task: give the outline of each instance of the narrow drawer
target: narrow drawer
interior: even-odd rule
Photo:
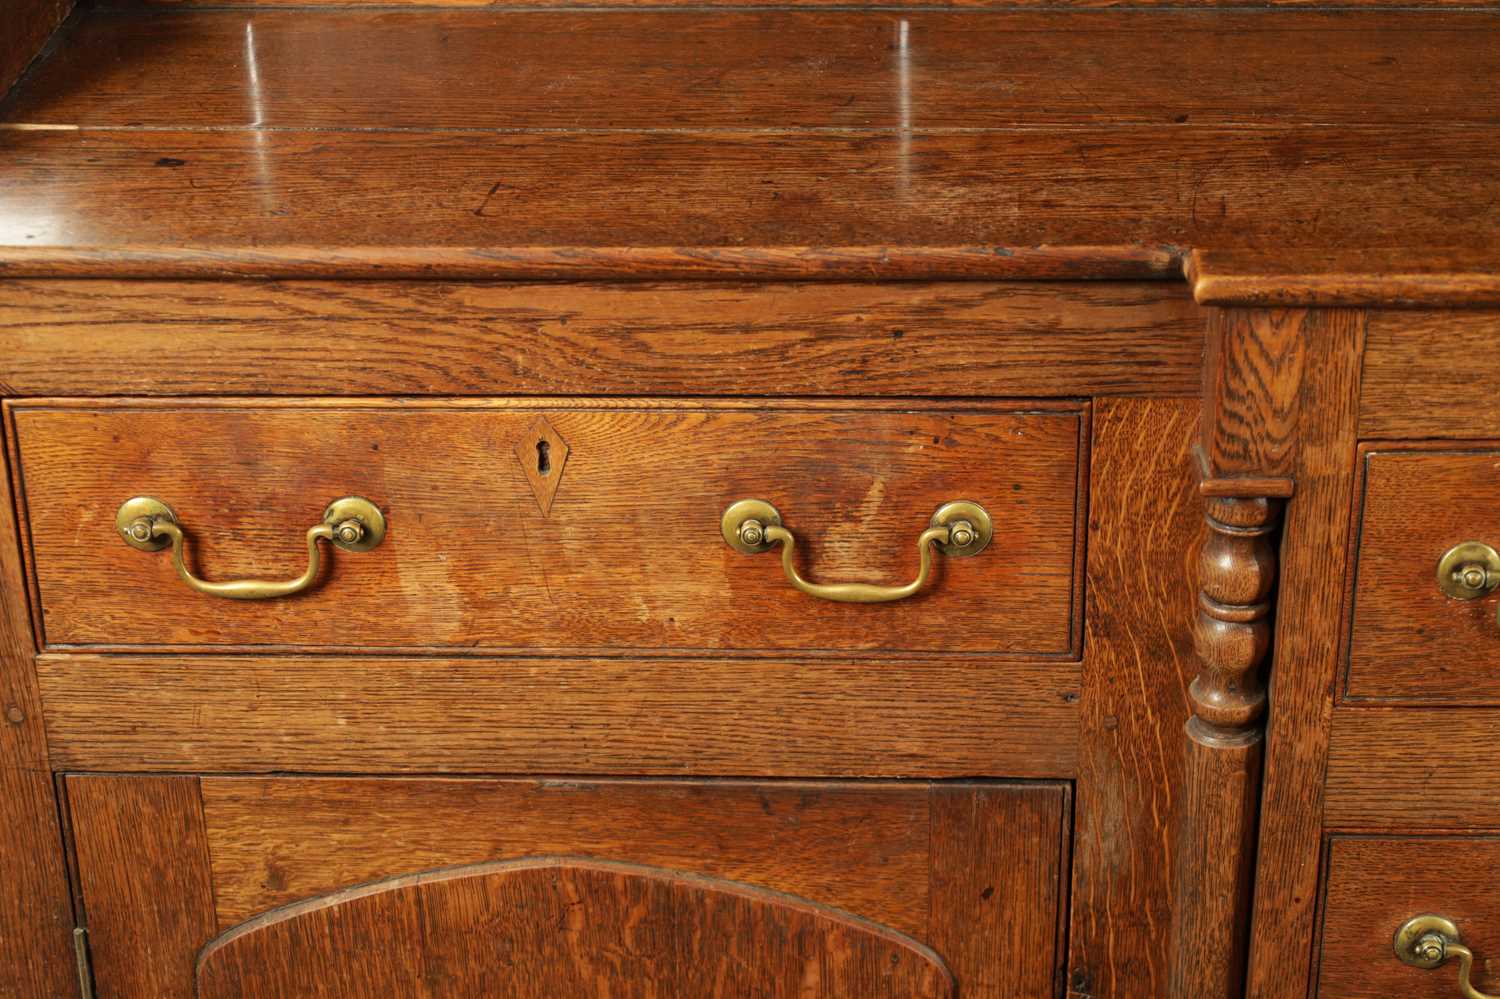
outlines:
[[[317,989],[276,985],[260,995],[409,995],[416,980],[431,997],[593,995],[579,974],[602,969],[611,995],[930,996],[1007,999],[1056,995],[1070,816],[1070,788],[1051,782],[838,782],[204,777],[73,775],[65,780],[99,994],[129,999],[170,999],[241,994],[214,989],[215,979],[322,967]],[[849,984],[862,966],[886,987]],[[341,953],[309,955],[331,936]],[[386,976],[379,991],[368,988],[372,968]]]
[[[1345,696],[1351,699],[1500,704],[1500,672],[1494,665],[1500,654],[1500,590],[1478,591],[1471,600],[1451,596],[1438,586],[1438,567],[1445,554],[1463,543],[1476,542],[1500,551],[1500,448],[1481,446],[1467,448],[1450,445],[1368,445],[1363,452],[1363,495],[1360,509],[1355,587]],[[1500,584],[1500,570],[1491,581]]]
[[[567,654],[749,652],[1074,656],[1077,648],[1077,559],[1087,409],[1074,403],[866,403],[482,400],[411,403],[398,401],[20,403],[11,408],[44,641],[51,647],[246,647],[525,650]],[[940,506],[960,499],[980,505],[994,523],[993,541],[974,557],[935,556],[930,579],[909,599],[879,604],[831,602],[794,590],[774,550],[748,555],[727,544],[721,519],[731,504],[747,499],[769,501],[797,540],[797,569],[811,581],[905,583],[918,576],[918,539]],[[273,599],[223,599],[189,589],[172,566],[172,552],[131,548],[116,527],[121,502],[143,495],[169,506],[183,534],[186,565],[206,580],[295,579],[308,565],[306,533],[340,496],[364,497],[382,512],[386,538],[369,551],[342,551],[317,541],[323,565],[305,593]]]
[[[1500,837],[1382,837],[1334,836],[1329,845],[1318,999],[1458,999],[1459,961],[1456,953],[1434,968],[1413,967],[1396,957],[1396,934],[1414,917],[1432,915],[1451,921],[1460,942],[1474,952],[1473,985],[1489,992],[1500,991],[1500,894],[1493,889],[1500,872]],[[1430,924],[1415,939],[1431,931]]]

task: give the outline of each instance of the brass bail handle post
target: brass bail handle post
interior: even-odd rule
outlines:
[[[1452,599],[1469,601],[1484,598],[1500,587],[1500,554],[1490,545],[1476,541],[1465,541],[1449,549],[1439,560],[1436,571],[1436,582],[1440,591]],[[1497,623],[1500,623],[1500,609],[1497,609]]]
[[[916,578],[907,584],[890,586],[859,582],[819,583],[805,579],[795,567],[796,536],[782,525],[781,516],[773,505],[763,500],[747,499],[730,504],[721,518],[721,532],[726,542],[737,551],[753,554],[765,551],[777,544],[782,545],[781,560],[785,576],[797,590],[814,597],[837,602],[862,603],[890,602],[911,597],[924,587],[931,573],[934,547],[950,557],[965,557],[978,554],[989,544],[993,535],[992,519],[982,507],[970,501],[954,501],[941,505],[917,540],[919,566]]]
[[[299,577],[287,580],[249,579],[213,582],[196,577],[187,567],[185,555],[185,535],[174,512],[164,503],[152,497],[136,497],[124,502],[117,512],[117,529],[126,543],[137,550],[158,551],[171,546],[173,567],[180,579],[195,591],[217,597],[240,600],[259,600],[290,596],[306,590],[317,578],[321,565],[321,540],[352,553],[367,551],[379,545],[386,535],[386,525],[382,513],[372,502],[359,497],[345,497],[335,501],[325,509],[322,521],[307,530],[308,567]]]
[[[1500,999],[1500,996],[1481,992],[1472,983],[1474,954],[1461,940],[1456,924],[1451,920],[1440,915],[1425,914],[1411,918],[1397,930],[1392,946],[1397,957],[1406,964],[1426,970],[1433,970],[1444,964],[1450,957],[1458,960],[1458,993],[1465,999]]]

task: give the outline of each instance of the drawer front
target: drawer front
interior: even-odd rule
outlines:
[[[1463,600],[1446,594],[1437,586],[1438,564],[1447,551],[1465,542],[1478,542],[1500,550],[1500,447],[1461,448],[1450,444],[1434,449],[1417,446],[1367,446],[1363,453],[1363,498],[1359,515],[1358,556],[1345,696],[1354,699],[1479,703],[1500,703],[1500,672],[1494,665],[1500,654],[1500,590]]]
[[[451,983],[484,984],[483,993],[436,989],[422,995],[576,995],[579,969],[609,964],[610,995],[949,995],[940,985],[952,978],[965,998],[1044,997],[1056,994],[1070,808],[1068,785],[1055,783],[926,782],[578,781],[473,779],[153,777],[87,775],[66,778],[80,881],[101,997],[192,997],[195,955],[217,938],[225,965],[238,949],[260,949],[253,965],[306,969],[317,963],[296,947],[291,917],[362,928],[350,944],[360,964],[374,958],[360,941],[393,940],[377,962],[393,983],[440,968]],[[791,989],[711,990],[662,966],[691,953],[710,966],[732,953],[779,982],[829,935],[854,945],[835,948],[841,975],[871,954],[928,985],[886,989]],[[461,898],[406,904],[415,874],[439,868]],[[574,890],[560,921],[550,919],[553,896],[535,897],[537,867]],[[475,888],[499,880],[498,896],[525,899],[531,911],[504,908]],[[478,930],[489,943],[466,957],[449,944]],[[623,880],[631,914],[615,933],[616,889]],[[440,937],[393,925],[412,918],[450,931]],[[692,931],[661,950],[660,939],[686,927]],[[663,891],[672,901],[665,916],[653,899]]]
[[[1433,969],[1410,966],[1396,956],[1393,945],[1397,933],[1411,918],[1429,914],[1445,917],[1455,925],[1459,941],[1475,953],[1472,985],[1492,993],[1500,990],[1500,895],[1494,887],[1500,876],[1500,837],[1384,837],[1334,836],[1329,843],[1318,999],[1457,999],[1460,967],[1457,954]]]
[[[17,404],[11,408],[44,640],[49,646],[528,649],[562,653],[798,651],[840,653],[1074,656],[1077,648],[1076,565],[1087,410],[1076,404],[879,404],[631,402],[545,404],[494,400],[412,404],[398,402]],[[974,558],[936,557],[931,580],[912,599],[880,604],[834,603],[794,591],[774,551],[745,555],[724,541],[720,516],[742,498],[770,501],[796,538],[800,572],[814,581],[905,583],[917,576],[918,541],[938,507],[954,499],[978,502],[994,521],[994,541]],[[383,512],[388,534],[372,551],[322,551],[328,568],[298,597],[232,601],[191,591],[174,573],[170,554],[128,547],[116,530],[117,509],[131,496],[153,496],[175,511],[189,568],[209,579],[297,577],[308,565],[304,536],[333,499],[351,495],[367,498]]]

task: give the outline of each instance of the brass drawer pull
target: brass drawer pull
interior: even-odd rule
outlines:
[[[1455,546],[1443,555],[1437,566],[1437,585],[1444,594],[1455,599],[1470,600],[1482,598],[1500,587],[1500,553],[1488,545],[1472,540]]]
[[[323,521],[307,531],[309,563],[305,572],[295,579],[280,581],[250,579],[221,582],[210,582],[197,577],[186,567],[184,556],[184,535],[175,514],[165,503],[150,497],[137,497],[126,501],[117,512],[117,528],[127,544],[142,551],[159,551],[171,545],[173,565],[179,577],[191,588],[201,593],[230,599],[253,600],[290,596],[308,588],[318,576],[321,562],[319,540],[326,540],[345,551],[364,552],[381,544],[386,532],[384,517],[373,503],[358,497],[345,497],[335,501],[324,510]]]
[[[1440,558],[1436,572],[1437,587],[1448,597],[1460,600],[1476,600],[1487,596],[1500,587],[1500,555],[1492,546],[1476,541],[1466,541],[1451,548]],[[1497,623],[1500,623],[1500,609],[1497,609]]]
[[[779,542],[782,546],[782,566],[787,577],[796,589],[814,597],[838,602],[869,603],[894,601],[912,596],[925,585],[931,572],[933,544],[945,555],[960,557],[976,555],[989,544],[993,534],[992,519],[982,507],[969,501],[948,502],[935,511],[928,528],[918,537],[919,569],[916,579],[904,585],[888,586],[865,583],[816,583],[801,577],[794,564],[795,535],[782,526],[781,516],[773,504],[760,500],[748,499],[735,502],[726,509],[721,520],[721,531],[727,543],[738,551],[751,554],[765,551]]]
[[[1496,996],[1481,992],[1472,984],[1471,978],[1474,955],[1470,949],[1462,944],[1457,926],[1450,920],[1441,916],[1428,914],[1414,917],[1400,927],[1394,937],[1393,948],[1399,959],[1409,965],[1426,970],[1436,969],[1452,956],[1459,961],[1458,979],[1459,994],[1466,999],[1500,999]]]

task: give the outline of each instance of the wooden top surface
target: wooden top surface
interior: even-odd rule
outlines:
[[[1176,277],[1194,249],[1201,261],[1276,261],[1290,250],[1316,262],[1327,251],[1372,248],[1404,266],[1462,256],[1468,273],[1493,274],[1500,243],[1500,13],[1476,11],[1096,10],[808,10],[133,9],[87,13],[0,108],[0,275],[194,275],[532,277]]]

